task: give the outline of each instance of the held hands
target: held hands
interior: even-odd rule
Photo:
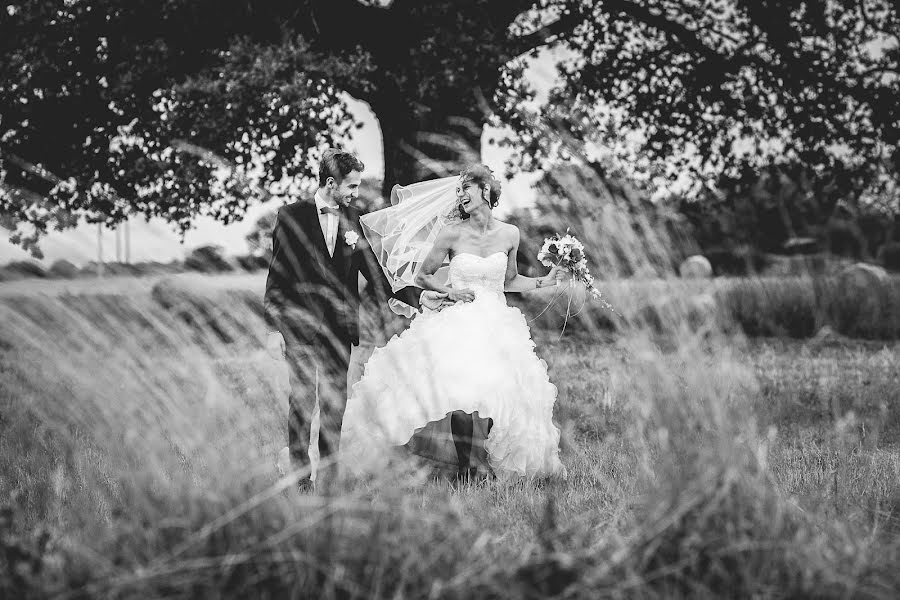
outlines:
[[[463,302],[471,302],[475,300],[475,295],[473,291],[468,289],[464,289],[460,290],[451,290],[447,295],[448,300],[452,301],[452,303]]]
[[[471,302],[474,298],[474,293],[470,290],[465,289],[463,290],[452,290],[446,293],[428,290],[422,292],[420,296],[420,305],[427,311],[439,312],[445,308],[459,302]]]
[[[444,308],[453,304],[453,302],[447,299],[448,294],[430,290],[426,290],[421,293],[419,301],[423,310],[428,311],[439,312]]]

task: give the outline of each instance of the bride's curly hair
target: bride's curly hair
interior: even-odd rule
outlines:
[[[465,168],[460,174],[461,182],[463,186],[469,183],[474,183],[483,189],[486,188],[489,190],[489,204],[492,209],[498,205],[501,192],[501,182],[493,176],[493,172],[488,166],[481,164],[473,164]],[[469,216],[460,204],[458,208],[462,218],[466,220]]]

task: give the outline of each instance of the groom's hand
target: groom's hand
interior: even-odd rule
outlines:
[[[271,357],[276,360],[282,360],[285,355],[285,342],[281,333],[277,331],[273,331],[268,334],[266,348]]]
[[[438,312],[447,306],[451,305],[454,303],[448,300],[448,294],[430,290],[424,290],[420,296],[420,305],[426,310]]]

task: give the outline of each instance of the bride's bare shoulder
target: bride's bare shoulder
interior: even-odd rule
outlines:
[[[442,229],[442,232],[446,232],[450,235],[454,235],[455,236],[460,234],[462,230],[463,223],[459,222],[455,222],[449,223]]]
[[[518,240],[520,234],[519,229],[516,225],[506,222],[497,220],[497,222],[501,227],[501,233],[505,236],[512,240]]]
[[[460,236],[461,230],[461,223],[449,223],[441,229],[438,235],[438,239],[447,242],[455,240]]]

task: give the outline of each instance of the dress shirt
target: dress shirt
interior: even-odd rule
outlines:
[[[338,206],[327,201],[320,190],[315,193],[315,201],[316,209],[320,224],[330,257],[334,255],[339,221],[339,217],[335,214],[331,213],[322,213],[321,208],[328,207],[338,209]]]

